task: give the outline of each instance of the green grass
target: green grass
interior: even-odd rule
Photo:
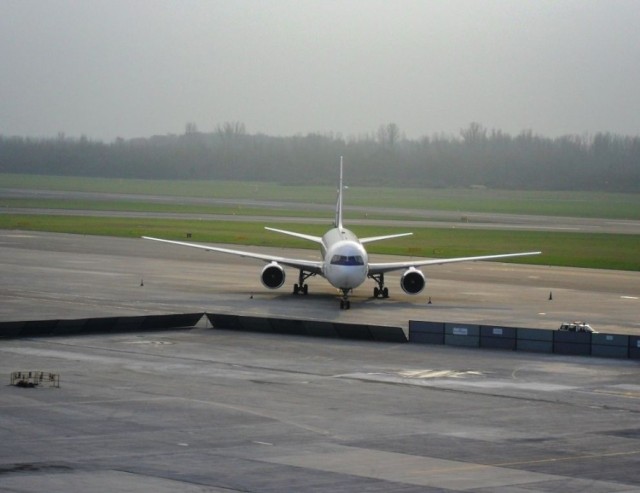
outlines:
[[[0,208],[11,209],[44,209],[78,211],[100,211],[190,214],[243,215],[248,216],[305,217],[330,218],[333,213],[325,211],[304,211],[299,209],[275,208],[261,208],[238,205],[234,206],[226,206],[174,203],[143,202],[120,200],[94,200],[60,199],[0,198]],[[365,213],[354,212],[351,216],[355,218],[368,217]],[[375,217],[390,217],[379,214]]]
[[[192,241],[285,247],[314,248],[310,243],[264,231],[262,223],[200,220],[11,214],[11,208],[26,208],[233,215],[240,216],[272,216],[275,220],[268,225],[318,235],[325,233],[333,212],[319,211],[302,211],[295,207],[263,208],[180,203],[174,199],[152,200],[123,197],[105,200],[45,199],[0,199],[6,214],[0,214],[0,228],[128,237],[151,236],[184,240],[190,232]],[[536,250],[543,250],[543,256],[519,258],[513,262],[640,271],[640,236],[578,233],[509,231],[442,228],[413,228],[414,236],[369,245],[370,252],[417,257],[454,257]],[[350,187],[346,196],[347,205],[390,208],[389,214],[349,212],[349,218],[408,218],[396,208],[466,212],[483,212],[594,217],[640,220],[640,195],[626,194],[494,191],[490,190],[436,190]],[[228,198],[325,204],[331,206],[335,199],[335,187],[292,187],[269,183],[248,183],[213,181],[132,180],[0,174],[1,187],[176,197]],[[278,224],[277,216],[326,218],[327,225]],[[363,227],[353,228],[360,237],[405,231],[395,228]]]
[[[347,204],[354,206],[399,208],[454,211],[499,213],[640,220],[640,194],[625,194],[582,192],[543,192],[476,189],[415,189],[350,187],[346,195]],[[0,174],[0,183],[6,188],[40,189],[64,191],[75,191],[184,197],[250,199],[290,202],[301,202],[331,205],[335,200],[335,186],[295,187],[271,183],[251,182],[163,180],[138,180],[5,174]]]
[[[544,255],[510,260],[519,263],[640,271],[640,235],[623,235],[480,230],[441,228],[424,228],[415,230],[412,237],[396,239],[369,245],[369,252],[416,257],[431,257],[440,258],[526,251],[542,250]],[[1,214],[0,219],[0,229],[15,230],[28,230],[125,237],[153,236],[170,239],[187,240],[187,233],[191,234],[191,241],[202,242],[284,247],[316,248],[308,242],[265,231],[262,223],[219,221],[153,219],[143,218],[100,218],[84,216],[54,216]],[[316,225],[294,225],[296,231],[322,236],[327,226]],[[380,227],[357,227],[353,232],[363,237],[381,234]],[[272,223],[272,227],[291,229],[291,223]],[[404,230],[396,228],[385,228],[384,233],[393,234]]]

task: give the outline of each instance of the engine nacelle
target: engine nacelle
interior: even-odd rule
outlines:
[[[261,281],[264,286],[270,289],[275,289],[280,288],[284,284],[285,280],[285,272],[283,268],[278,264],[276,262],[272,262],[263,268],[261,275]]]
[[[425,278],[422,272],[414,267],[412,267],[405,271],[401,278],[400,284],[402,289],[406,294],[415,295],[421,292],[424,288],[426,283]]]

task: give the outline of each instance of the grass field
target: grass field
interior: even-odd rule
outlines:
[[[190,232],[192,241],[203,242],[286,247],[315,248],[314,244],[265,231],[263,223],[172,219],[96,217],[61,215],[16,214],[11,211],[17,208],[206,214],[246,216],[272,216],[269,226],[291,229],[290,223],[278,224],[278,217],[318,217],[328,219],[325,226],[296,224],[295,230],[321,236],[328,227],[332,212],[323,211],[303,211],[293,203],[321,204],[331,206],[335,199],[335,187],[292,187],[269,183],[252,183],[200,181],[133,180],[0,174],[0,180],[3,188],[107,193],[109,197],[79,199],[1,198],[0,205],[5,211],[0,216],[0,229],[29,230],[127,237],[153,236],[184,240]],[[451,257],[542,250],[544,255],[511,260],[522,263],[640,271],[640,236],[578,233],[509,231],[442,228],[413,228],[414,236],[369,245],[371,252],[416,257]],[[349,205],[390,208],[383,213],[349,211],[349,219],[407,219],[407,214],[397,209],[456,211],[463,215],[468,212],[484,212],[626,219],[640,220],[640,195],[549,192],[521,192],[474,189],[436,190],[350,187],[345,197]],[[292,206],[275,209],[227,205],[182,203],[174,197],[223,198],[291,202]],[[352,228],[361,237],[405,231],[394,228],[363,227]]]
[[[415,230],[413,236],[372,244],[367,248],[371,252],[416,257],[431,257],[438,258],[538,250],[543,250],[543,255],[512,260],[512,262],[560,266],[566,266],[640,271],[640,236],[632,235],[587,234],[511,231],[499,231],[441,228],[424,228]],[[57,216],[1,214],[0,219],[0,229],[30,230],[125,237],[155,236],[168,239],[187,240],[187,234],[192,235],[189,241],[302,248],[316,248],[308,242],[265,231],[262,223],[224,221],[176,220],[140,218],[100,218],[84,216]],[[295,225],[297,231],[317,235],[324,234],[327,226]],[[353,230],[360,236],[373,236],[382,233],[378,227],[358,227]],[[291,228],[290,224],[273,222],[270,226],[286,229]],[[384,233],[406,232],[396,228],[385,228]]]
[[[107,201],[99,200],[51,199],[0,198],[0,208],[11,209],[21,208],[62,210],[130,212],[157,213],[203,214],[261,216],[290,217],[308,217],[327,218],[331,216],[331,212],[323,211],[304,211],[292,208],[265,208],[250,207],[238,205],[222,206],[201,204],[166,203],[111,200]],[[351,218],[384,218],[393,219],[394,215],[380,214],[370,214],[354,212],[349,214]]]
[[[542,192],[475,189],[409,189],[350,187],[346,197],[349,205],[358,206],[470,212],[480,212],[620,219],[640,219],[640,194],[624,194],[581,192]],[[251,182],[159,180],[134,180],[30,175],[0,174],[0,182],[4,188],[14,188],[149,195],[179,197],[228,198],[331,204],[335,201],[335,187],[293,187],[273,183]],[[75,208],[70,201],[64,208]],[[129,203],[126,207],[134,207],[123,198],[122,203]]]

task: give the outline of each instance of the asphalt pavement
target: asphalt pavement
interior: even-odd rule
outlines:
[[[408,344],[382,343],[213,330],[204,319],[192,330],[0,340],[0,371],[8,385],[11,372],[36,370],[59,375],[60,388],[44,383],[36,388],[0,386],[0,491],[11,493],[71,493],[91,491],[156,492],[474,492],[487,493],[640,491],[640,369],[636,361]],[[596,328],[638,334],[638,273],[549,268],[485,262],[442,266],[427,270],[426,292],[414,298],[403,294],[394,277],[390,276],[391,299],[373,299],[369,284],[354,293],[351,311],[340,310],[334,290],[321,279],[311,279],[309,296],[295,296],[286,289],[270,292],[259,284],[260,262],[139,240],[14,231],[0,233],[0,320],[13,320],[199,312],[246,314],[406,326],[409,319],[483,322],[552,328],[561,320],[584,314]],[[286,254],[316,259],[318,252],[298,250]]]

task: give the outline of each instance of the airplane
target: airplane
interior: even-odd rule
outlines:
[[[424,275],[418,267],[460,262],[507,258],[540,254],[540,251],[442,259],[425,259],[395,262],[371,263],[365,245],[372,242],[408,236],[413,233],[406,233],[360,238],[343,226],[343,157],[340,161],[339,184],[334,225],[322,237],[267,227],[266,230],[311,241],[320,245],[321,259],[317,261],[298,259],[205,245],[143,236],[144,239],[184,246],[260,260],[267,264],[263,269],[260,276],[262,284],[268,289],[279,289],[285,282],[285,271],[283,266],[299,269],[298,282],[293,285],[293,294],[308,295],[308,286],[305,281],[313,276],[320,275],[341,292],[340,309],[350,309],[349,294],[369,277],[376,282],[373,292],[374,298],[389,298],[389,291],[385,284],[385,274],[394,271],[404,270],[399,283],[404,292],[410,295],[417,295],[424,289],[426,282]]]

